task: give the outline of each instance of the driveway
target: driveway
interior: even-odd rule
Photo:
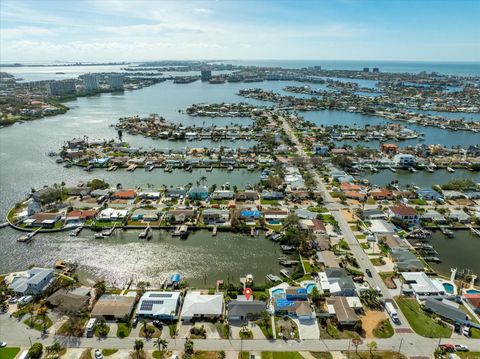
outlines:
[[[320,332],[316,319],[306,320],[300,320],[296,318],[292,320],[297,324],[299,332],[300,339],[319,339],[320,337]]]

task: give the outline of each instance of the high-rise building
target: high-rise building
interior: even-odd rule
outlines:
[[[208,81],[212,78],[212,74],[211,70],[202,70],[201,73],[201,80],[204,81]]]
[[[374,67],[372,71],[375,73],[379,73],[379,68],[378,67]]]
[[[122,74],[110,74],[108,78],[109,86],[111,90],[123,90],[124,88],[124,75]]]
[[[46,88],[49,95],[55,96],[68,94],[71,93],[75,93],[76,89],[75,82],[74,80],[63,80],[59,81],[51,81],[46,84]]]
[[[364,67],[363,70],[363,72],[369,72],[370,71],[369,67]]]
[[[88,91],[95,90],[99,88],[99,76],[96,74],[85,74],[83,77],[84,83],[84,87],[86,91]]]

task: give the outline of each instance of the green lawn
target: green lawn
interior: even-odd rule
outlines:
[[[394,332],[394,330],[389,320],[387,319],[388,320],[384,320],[378,324],[376,328],[373,331],[374,336],[377,338],[389,338],[393,336]]]
[[[480,352],[456,352],[456,353],[460,358],[465,359],[476,359],[480,358]]]
[[[436,338],[449,338],[452,333],[452,329],[445,325],[440,324],[426,312],[422,310],[420,306],[416,300],[412,298],[397,297],[396,301],[412,328],[416,333],[425,337]]]
[[[305,269],[305,273],[311,273],[311,268],[310,261],[308,260],[303,260],[303,264]]]
[[[44,330],[43,317],[38,315],[33,317],[33,327],[32,324],[32,318],[27,318],[24,322],[27,326],[31,327],[36,330],[41,332]],[[53,324],[51,319],[47,316],[45,316],[45,329],[46,329],[50,328]]]
[[[264,205],[271,205],[275,206],[279,205],[279,201],[277,200],[271,200],[261,199],[261,204]]]
[[[238,359],[249,359],[250,357],[250,353],[248,352],[242,351],[244,352],[239,352]]]
[[[132,328],[130,323],[126,323],[120,322],[118,323],[117,324],[117,334],[116,332],[117,337],[122,338],[128,337],[130,334]]]
[[[261,355],[261,359],[303,359],[303,357],[297,352],[262,352]]]
[[[5,359],[11,359],[15,358],[18,353],[19,353],[20,349],[19,347],[7,347],[3,348],[0,348],[0,358]]]
[[[262,332],[264,336],[268,339],[273,339],[273,334],[271,326],[270,325],[267,329],[264,325],[262,320],[259,320],[255,323],[258,325]]]
[[[114,354],[119,351],[117,350],[119,349],[103,349],[102,351],[102,355],[105,356],[109,356]]]

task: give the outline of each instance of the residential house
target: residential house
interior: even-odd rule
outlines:
[[[128,200],[135,199],[135,198],[137,194],[135,190],[131,190],[121,190],[114,192],[113,197],[113,198],[118,199]]]
[[[443,318],[449,320],[453,322],[461,322],[465,321],[469,319],[468,315],[462,310],[459,308],[459,304],[446,299],[439,300],[432,298],[427,298],[424,304],[427,311],[434,313]]]
[[[358,322],[359,318],[355,311],[350,306],[348,302],[346,297],[340,296],[336,296],[338,297],[333,297],[327,298],[326,305],[327,303],[328,312],[335,315],[339,324],[345,326],[350,326],[354,325]]]
[[[369,194],[373,199],[378,200],[391,200],[394,198],[392,192],[386,188],[378,188],[370,191]]]
[[[54,270],[45,268],[34,267],[23,274],[18,276],[15,276],[9,286],[9,288],[18,294],[23,295],[38,295],[43,293],[54,280]]]
[[[428,297],[441,297],[446,294],[445,289],[440,281],[433,279],[429,278],[424,272],[401,272],[401,276],[402,276],[405,283],[402,287],[403,293],[407,294],[411,293],[419,299],[424,299]]]
[[[88,220],[93,219],[94,219],[97,214],[97,210],[93,209],[89,210],[75,210],[68,213],[66,219],[66,224],[69,225],[78,225],[83,223]]]
[[[212,319],[219,318],[223,315],[224,309],[223,294],[206,295],[199,292],[188,292],[185,296],[181,314],[182,321],[191,321],[197,319]]]
[[[205,186],[201,187],[193,187],[189,190],[188,194],[188,198],[191,200],[204,200],[208,197],[209,193],[208,188]]]
[[[136,301],[136,297],[132,291],[132,295],[109,295],[105,294],[100,297],[93,308],[91,315],[92,318],[103,318],[107,320],[114,320],[123,319],[127,316],[129,316],[132,314]]]
[[[430,188],[426,187],[427,188],[421,188],[416,191],[418,198],[425,200],[432,200],[436,201],[440,199],[442,199],[442,195],[438,192]]]
[[[261,218],[261,212],[257,210],[249,210],[245,209],[240,212],[240,218],[246,221],[254,221]]]
[[[456,221],[462,223],[469,223],[470,221],[470,215],[469,215],[465,212],[462,210],[451,210],[448,216],[451,220]]]
[[[124,219],[128,214],[128,210],[116,209],[111,208],[107,208],[103,210],[98,214],[97,219],[100,221],[108,222],[109,221],[120,221]]]
[[[284,196],[283,192],[275,191],[265,191],[261,193],[261,198],[265,200],[283,200]]]
[[[415,226],[419,224],[420,216],[414,208],[406,205],[399,205],[390,207],[388,211],[390,218],[395,219],[410,226]]]
[[[228,312],[228,319],[231,321],[239,320],[256,319],[260,317],[262,313],[266,311],[267,307],[265,302],[257,300],[232,300],[227,304]]]
[[[163,320],[173,320],[178,313],[180,305],[180,292],[168,292],[151,291],[144,293],[139,302],[136,314],[140,317],[145,318],[151,318]]]
[[[225,209],[216,209],[210,208],[212,209],[205,209],[202,213],[203,218],[203,222],[206,224],[212,224],[223,223],[227,222],[230,218],[230,211]]]
[[[392,248],[389,254],[395,264],[396,270],[404,272],[414,272],[423,271],[424,267],[422,263],[416,256],[416,255],[406,248]]]
[[[47,228],[53,228],[57,222],[61,219],[61,215],[58,213],[46,213],[40,212],[32,215],[32,216],[22,222],[27,226]]]
[[[393,160],[396,166],[405,167],[411,167],[416,165],[416,157],[410,154],[396,154],[393,158]]]

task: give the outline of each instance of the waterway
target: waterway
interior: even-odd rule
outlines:
[[[210,232],[205,230],[190,233],[187,240],[182,240],[177,237],[172,237],[168,232],[155,230],[152,240],[148,241],[137,239],[140,231],[134,230],[125,231],[117,230],[111,237],[103,239],[95,239],[93,232],[84,229],[78,237],[69,237],[68,232],[53,234],[39,234],[29,245],[8,245],[8,255],[2,255],[0,263],[0,272],[26,269],[28,263],[50,266],[59,258],[69,259],[79,263],[82,277],[86,279],[103,278],[109,282],[121,286],[130,279],[139,280],[148,280],[154,285],[159,283],[162,277],[177,273],[185,276],[190,285],[198,288],[213,287],[218,278],[238,284],[240,276],[252,274],[257,284],[264,284],[266,274],[273,273],[279,275],[280,266],[277,261],[282,252],[279,245],[265,238],[262,232],[254,237],[242,234],[219,232],[214,238]],[[2,230],[3,241],[10,242],[18,233],[9,228]]]
[[[95,171],[88,173],[78,168],[65,168],[46,155],[51,151],[57,151],[66,140],[85,135],[93,139],[113,138],[118,135],[112,126],[121,117],[133,115],[147,116],[151,113],[158,113],[170,121],[200,126],[214,124],[225,126],[233,123],[250,124],[251,120],[247,118],[209,118],[191,117],[179,111],[195,103],[247,102],[257,106],[270,106],[268,102],[246,99],[235,94],[242,88],[260,87],[278,92],[285,86],[299,84],[295,82],[275,81],[256,83],[230,83],[214,85],[198,81],[190,84],[178,85],[169,81],[142,89],[116,94],[103,94],[96,96],[79,98],[66,104],[71,108],[66,114],[19,124],[0,129],[0,216],[4,217],[11,206],[25,196],[31,188],[61,182],[71,185],[94,178],[102,178],[112,184],[121,183],[126,187],[151,184],[155,186],[193,183],[203,175],[207,176],[207,184],[228,182],[239,187],[258,182],[259,173],[242,170],[231,172],[218,170],[208,173],[203,170],[196,170],[192,173],[177,171],[167,174],[160,170],[146,172],[141,169],[131,173],[121,170],[114,172]],[[261,238],[251,238],[245,235],[225,233],[214,237],[205,232],[193,233],[185,242],[160,234],[150,242],[139,242],[135,232],[119,233],[118,237],[101,241],[95,240],[86,232],[76,239],[65,235],[40,235],[28,246],[15,242],[17,233],[7,228],[0,230],[0,272],[25,269],[34,264],[48,265],[60,258],[77,259],[81,265],[80,270],[90,276],[105,276],[110,281],[124,281],[134,273],[141,279],[156,281],[160,275],[178,272],[184,275],[195,285],[203,285],[205,274],[208,286],[218,279],[226,280],[230,277],[237,281],[239,276],[251,273],[262,282],[264,275],[271,272],[278,273],[277,257],[278,248],[272,243]],[[124,140],[137,147],[148,148],[174,148],[211,146],[248,147],[253,145],[254,141],[224,142],[174,142],[124,134]],[[320,123],[329,124],[339,123],[347,124],[384,123],[381,118],[356,114],[321,111]],[[447,131],[438,140],[448,145],[478,143],[478,135],[466,133],[464,137],[457,140]],[[477,250],[469,250],[470,254],[478,253],[480,241],[475,241]],[[432,185],[437,179],[432,178],[423,185]],[[314,117],[316,113],[306,113],[305,118]],[[422,127],[422,132],[428,133],[431,129]],[[94,68],[93,72],[109,70]],[[90,69],[82,68],[82,74]],[[423,172],[417,176],[428,176]]]

